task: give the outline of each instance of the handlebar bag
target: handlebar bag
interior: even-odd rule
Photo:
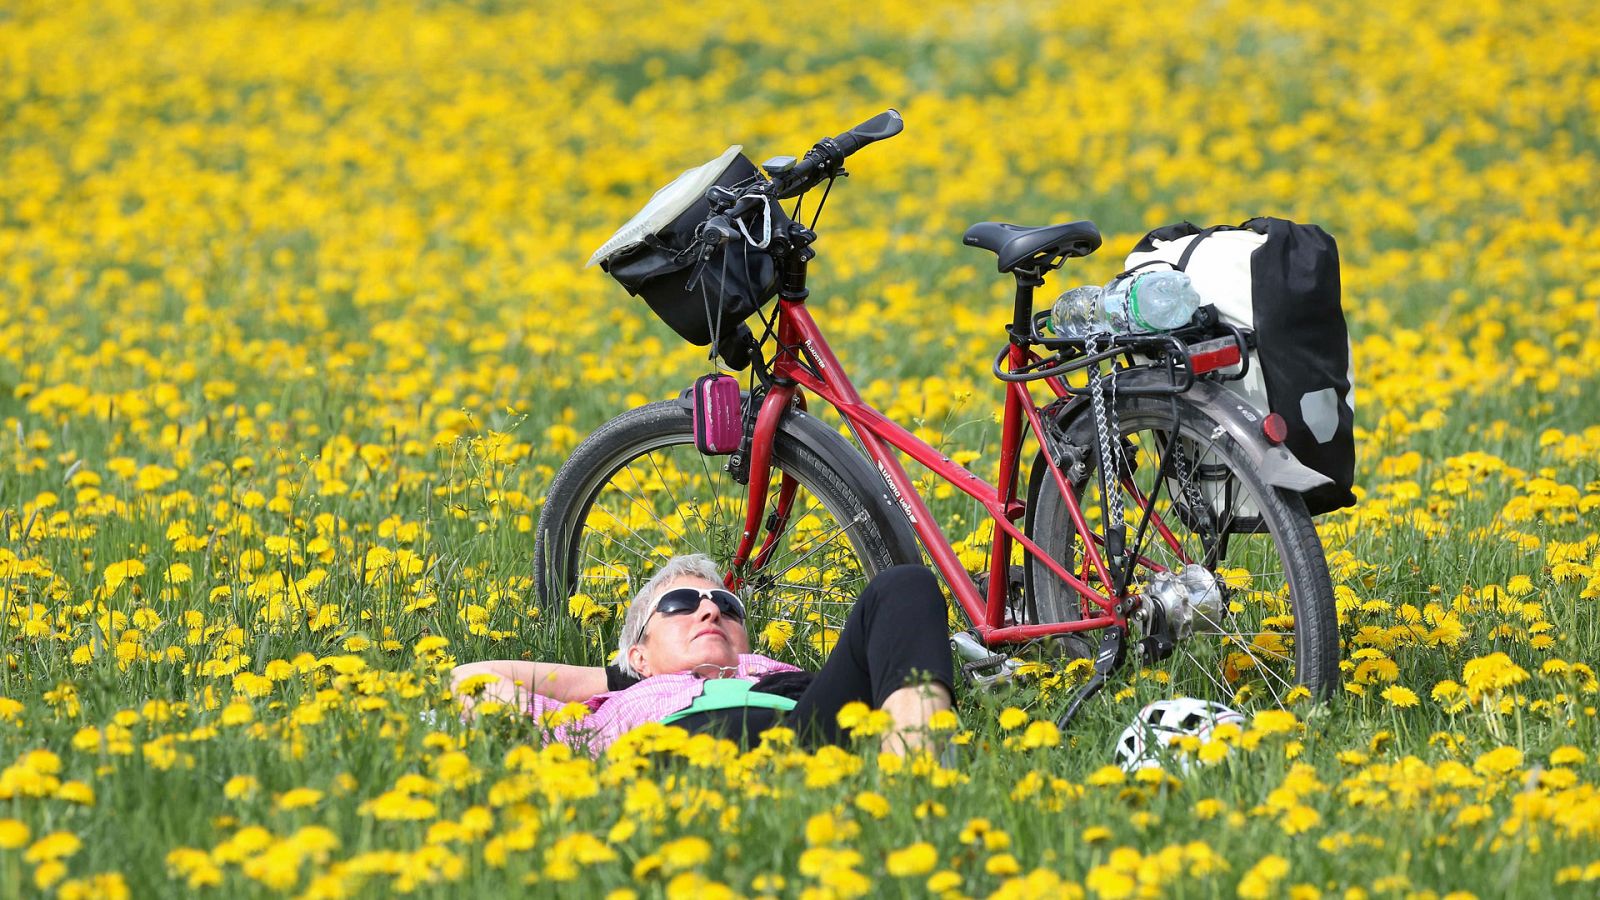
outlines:
[[[1262,216],[1236,226],[1219,225],[1203,229],[1187,221],[1150,231],[1126,258],[1129,270],[1161,261],[1185,272],[1204,301],[1213,304],[1225,321],[1255,331],[1257,346],[1246,378],[1222,383],[1256,407],[1278,413],[1289,427],[1285,445],[1303,463],[1334,481],[1302,495],[1312,515],[1354,505],[1354,377],[1347,326],[1342,310],[1338,252],[1334,239],[1321,227]]]
[[[741,369],[749,360],[741,338],[750,335],[743,322],[777,294],[777,268],[769,253],[744,238],[734,238],[716,249],[702,262],[695,233],[711,213],[705,194],[713,184],[737,191],[764,178],[736,144],[713,161],[685,172],[653,196],[650,202],[596,252],[588,265],[598,264],[633,295],[643,298],[653,312],[685,340],[702,347],[717,342],[717,350],[729,364]],[[773,201],[758,216],[756,233],[771,234],[790,221]]]

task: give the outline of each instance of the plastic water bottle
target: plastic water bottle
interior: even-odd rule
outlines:
[[[1061,294],[1052,308],[1051,324],[1056,335],[1069,338],[1081,338],[1092,332],[1105,332],[1111,329],[1105,318],[1101,302],[1102,288],[1093,284],[1074,288]]]
[[[1113,280],[1102,291],[1101,302],[1106,318],[1117,333],[1166,331],[1187,325],[1202,302],[1186,273],[1174,270],[1156,270],[1140,272]]]

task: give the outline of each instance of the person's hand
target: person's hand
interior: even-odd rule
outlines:
[[[453,694],[461,705],[461,717],[464,722],[471,722],[476,718],[478,705],[487,702],[504,703],[516,705],[524,692],[520,684],[492,673],[480,673],[453,680],[451,688]]]

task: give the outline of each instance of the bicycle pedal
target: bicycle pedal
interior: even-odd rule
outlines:
[[[998,669],[1010,661],[1010,658],[1002,654],[998,654],[985,659],[971,661],[962,664],[961,668],[964,675],[971,677],[976,673],[991,669]]]
[[[965,660],[960,667],[960,674],[970,682],[985,687],[1012,680],[1021,662],[1004,654],[991,654],[976,636],[966,630],[952,635],[951,646],[957,655]],[[994,674],[981,674],[987,672]]]
[[[961,675],[970,682],[981,687],[988,687],[1008,683],[1016,679],[1020,661],[1004,655],[996,655],[984,660],[977,660],[965,663],[961,667]],[[992,670],[992,674],[981,673]]]

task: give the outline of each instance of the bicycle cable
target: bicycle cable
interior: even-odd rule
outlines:
[[[759,380],[763,386],[770,386],[772,380],[768,363],[761,349],[773,334],[779,312],[775,305],[769,314],[758,311],[755,317],[763,323],[763,329],[759,337],[752,337],[752,373],[751,389],[754,390],[755,381]]]
[[[819,200],[810,225],[810,230],[814,231],[819,220],[821,214],[838,174],[829,177],[824,189],[824,193]],[[798,203],[796,209],[798,214]]]

